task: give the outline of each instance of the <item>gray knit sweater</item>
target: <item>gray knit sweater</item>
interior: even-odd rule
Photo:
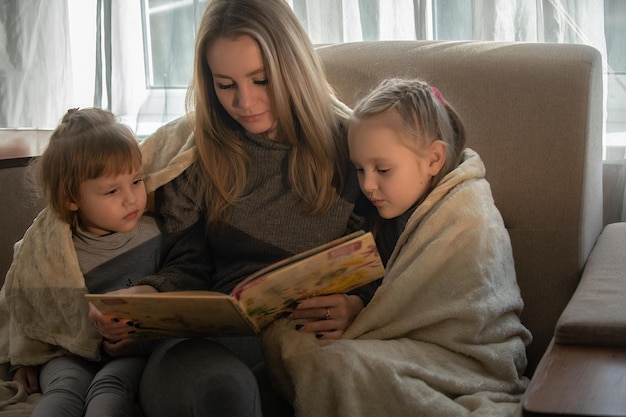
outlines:
[[[361,195],[354,169],[347,165],[348,177],[342,196],[326,214],[314,217],[305,215],[299,210],[296,198],[289,188],[287,171],[290,146],[272,141],[259,136],[248,135],[243,141],[243,145],[251,160],[244,199],[232,209],[227,224],[210,228],[205,234],[204,209],[196,209],[195,198],[198,180],[189,174],[195,170],[188,169],[176,178],[157,191],[157,205],[164,221],[165,262],[160,274],[142,279],[139,284],[149,284],[161,291],[170,291],[196,289],[207,289],[229,293],[237,283],[253,272],[274,262],[329,241],[363,227],[363,218],[355,214],[355,204]],[[359,294],[366,301],[372,296]]]

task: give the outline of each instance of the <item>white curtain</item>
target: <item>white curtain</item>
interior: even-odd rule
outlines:
[[[313,42],[319,44],[384,39],[435,39],[433,23],[433,9],[439,3],[439,12],[452,9],[435,24],[457,26],[453,9],[465,8],[470,14],[459,12],[457,17],[471,16],[472,31],[470,39],[483,40],[573,43],[591,44],[606,54],[606,43],[604,37],[604,0],[441,0],[437,1],[423,0],[287,0],[303,23]]]
[[[120,116],[135,115],[144,99],[146,89],[142,37],[141,2],[137,0],[1,0],[0,5],[0,128],[54,128],[68,108],[97,106],[110,109]]]
[[[0,127],[48,126],[57,122],[65,107],[71,100],[73,93],[68,8],[66,2],[44,1],[5,0],[0,3]]]
[[[53,128],[68,107],[104,106],[134,124],[141,106],[150,92],[146,89],[141,0],[1,0],[0,5],[0,127],[28,127]],[[433,0],[432,0],[287,0],[303,23],[315,44],[382,39],[436,39],[442,28],[458,26],[457,20],[471,15],[469,38],[484,40],[559,42],[573,42],[593,45],[606,56],[606,44],[604,36],[604,0]],[[191,43],[180,48],[194,48]]]

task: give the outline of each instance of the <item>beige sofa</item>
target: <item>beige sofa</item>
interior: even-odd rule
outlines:
[[[602,152],[602,67],[600,54],[590,47],[574,45],[474,42],[389,41],[323,46],[318,49],[331,83],[342,100],[351,105],[381,79],[389,77],[419,77],[438,87],[444,96],[460,113],[467,127],[469,146],[479,152],[485,164],[495,200],[511,236],[518,279],[526,306],[521,319],[533,333],[534,341],[528,349],[528,376],[532,377],[531,387],[538,374],[552,376],[551,370],[540,364],[541,358],[552,354],[555,342],[582,345],[626,346],[626,314],[620,304],[624,305],[626,262],[622,253],[626,247],[626,224],[610,224],[603,235],[602,245],[594,251],[594,246],[603,229]],[[0,227],[0,273],[3,277],[10,260],[9,247],[33,216],[33,211],[24,209],[3,196],[2,212],[7,213],[6,205],[12,205],[15,212],[3,217]],[[18,184],[17,171],[1,176],[2,192]],[[592,250],[594,266],[586,271],[584,283],[570,304]],[[557,329],[557,323],[567,305],[567,310]]]

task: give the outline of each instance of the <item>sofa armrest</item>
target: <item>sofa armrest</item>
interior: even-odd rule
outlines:
[[[596,416],[601,415],[626,416],[626,387],[623,383],[623,376],[626,371],[626,305],[623,301],[626,297],[626,258],[623,253],[626,246],[626,222],[607,225],[599,237],[587,261],[577,289],[558,320],[554,337],[535,372],[522,401],[522,406],[515,416],[575,415],[584,416]]]
[[[556,343],[566,344],[620,347],[626,347],[626,278],[626,222],[608,224],[598,239],[589,257],[578,286],[573,296],[561,315],[556,325],[555,338]]]
[[[553,340],[539,364],[522,400],[522,406],[517,411],[516,417],[523,416],[626,416],[626,386],[623,382],[626,369],[626,348],[620,347],[564,345],[555,343]]]

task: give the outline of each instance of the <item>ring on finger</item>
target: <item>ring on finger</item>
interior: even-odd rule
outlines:
[[[330,320],[331,317],[330,314],[329,308],[326,308],[325,319],[326,320]]]

